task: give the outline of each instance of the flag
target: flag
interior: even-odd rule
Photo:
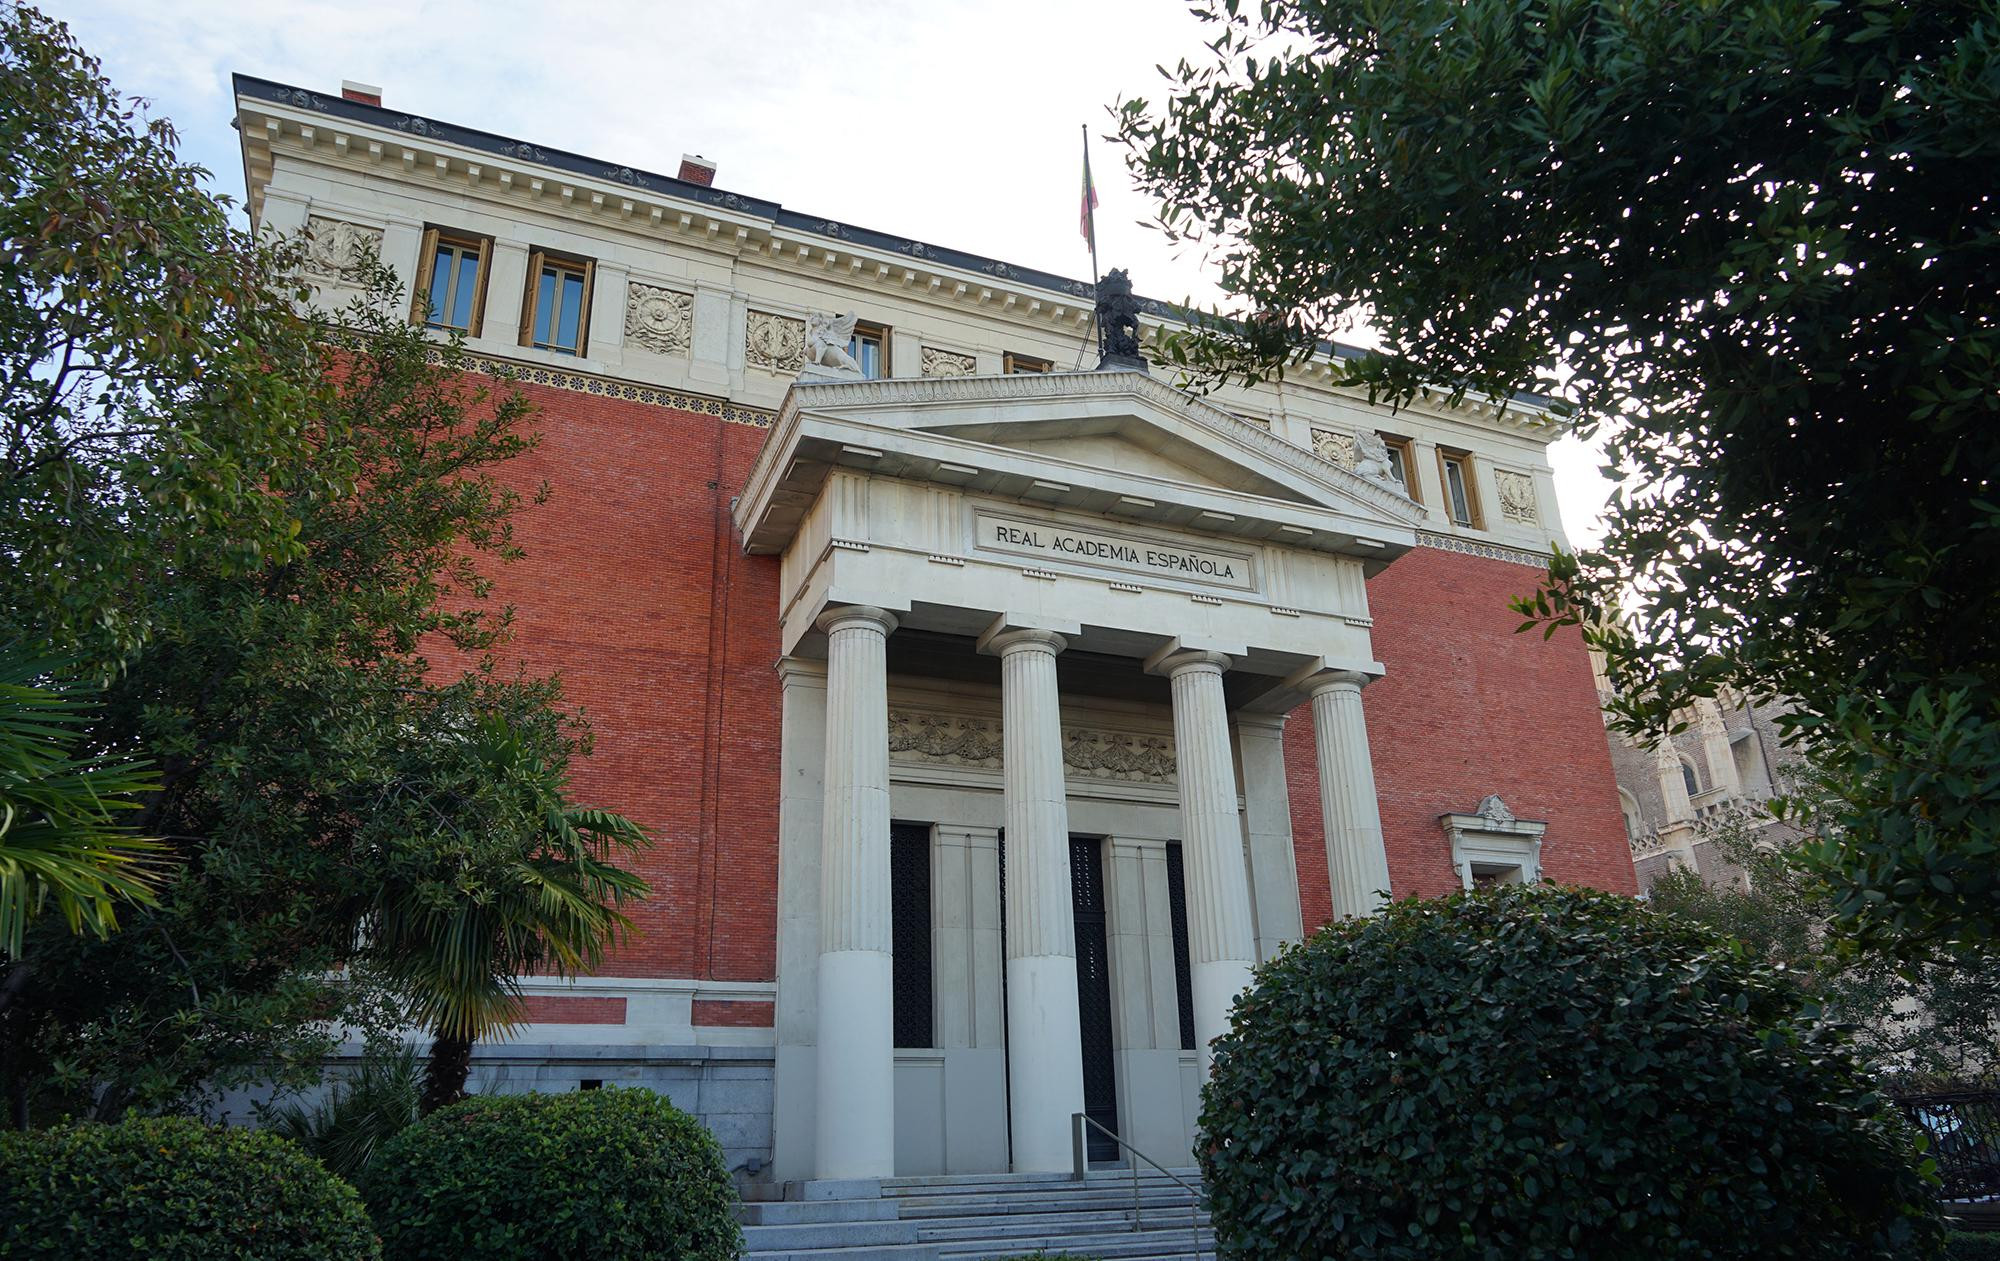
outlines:
[[[1087,125],[1085,130],[1082,184],[1079,218],[1079,230],[1095,256],[1094,211],[1100,204],[1091,174],[1088,154]]]

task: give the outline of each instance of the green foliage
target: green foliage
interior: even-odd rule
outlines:
[[[1268,376],[1362,313],[1384,350],[1340,363],[1347,380],[1396,405],[1427,395],[1560,393],[1556,414],[1604,444],[1617,492],[1599,550],[1557,558],[1544,591],[1518,605],[1533,624],[1579,623],[1606,655],[1627,730],[1665,729],[1676,707],[1725,687],[1794,704],[1792,731],[1833,773],[1847,826],[1817,858],[1835,879],[1839,919],[1862,939],[1887,944],[2000,937],[2000,494],[2000,210],[1984,174],[2000,156],[2000,6],[1989,0],[1921,4],[1808,0],[1330,0],[1202,0],[1213,55],[1173,68],[1163,100],[1123,102],[1117,124],[1169,229],[1212,246],[1239,321],[1178,342],[1168,357],[1201,375]]]
[[[1647,896],[1656,911],[1695,922],[1741,942],[1751,957],[1782,971],[1830,1016],[1852,1025],[1856,1050],[1868,1061],[1898,1076],[1964,1082],[2000,1077],[2000,960],[1982,950],[1897,960],[1875,952],[1859,951],[1832,936],[1836,896],[1813,859],[1815,830],[1802,840],[1772,845],[1750,821],[1735,821],[1713,829],[1710,836],[1719,854],[1746,875],[1748,883],[1709,884],[1693,871],[1678,867],[1655,881]],[[1816,828],[1830,826],[1826,813],[1840,808],[1808,771],[1790,794],[1794,818]]]
[[[638,891],[630,876],[600,870],[569,886],[543,869],[589,847],[549,822],[588,736],[551,679],[503,676],[492,659],[508,617],[487,605],[489,567],[518,557],[510,522],[536,495],[505,480],[503,466],[535,445],[530,405],[507,382],[485,387],[457,342],[438,342],[408,323],[391,274],[376,268],[355,303],[335,313],[294,303],[296,249],[260,246],[175,156],[170,127],[137,123],[59,26],[12,6],[0,18],[0,57],[8,65],[1,194],[0,341],[20,356],[37,320],[80,339],[15,360],[11,386],[0,387],[0,641],[49,646],[95,663],[107,681],[72,753],[78,760],[143,756],[158,769],[157,787],[130,821],[176,863],[173,881],[107,941],[34,924],[0,970],[0,1068],[16,1125],[59,1116],[187,1109],[236,1084],[316,1082],[337,1019],[378,1033],[403,1022],[412,992],[383,991],[379,941],[385,889],[417,890],[422,914],[449,918],[453,899],[484,906],[497,887],[518,898],[525,865],[546,892]],[[533,773],[540,795],[489,782],[497,744]],[[523,932],[590,920],[573,896]],[[50,393],[23,364],[83,364]],[[586,841],[627,834],[624,821],[585,813]],[[553,965],[579,950],[573,935],[544,957]],[[517,938],[500,965],[536,955]]]
[[[205,1126],[185,1119],[149,1118],[112,1125],[81,1124],[40,1131],[0,1134],[0,1256],[68,1261],[120,1261],[139,1256],[155,1261],[373,1261],[381,1252],[358,1193],[291,1143],[270,1133]]]
[[[191,560],[237,572],[297,557],[296,520],[283,495],[296,484],[286,468],[319,377],[312,325],[295,307],[297,248],[262,243],[232,224],[230,206],[203,190],[206,171],[178,160],[174,128],[118,96],[64,26],[31,8],[9,4],[0,10],[0,366],[0,627],[24,641],[81,653],[96,673],[108,673],[152,632],[149,607],[128,599],[133,580],[159,580]]]
[[[1952,1231],[1947,1234],[1943,1256],[1945,1261],[2000,1261],[2000,1233],[1979,1233],[1960,1231]]]
[[[506,1261],[562,1257],[585,1261],[734,1261],[743,1246],[734,1215],[736,1198],[717,1143],[704,1126],[649,1090],[609,1088],[586,1092],[475,1097],[435,1112],[388,1143],[377,1156],[362,1186],[388,1254],[409,1261],[454,1261],[467,1255]]]
[[[1339,921],[1261,968],[1256,985],[1240,999],[1201,1100],[1202,1162],[1221,1253],[1270,1261],[1338,1256],[1361,1261],[1578,1257],[1798,1259],[1915,1258],[1934,1254],[1941,1231],[1899,1115],[1872,1087],[1836,1028],[1821,1022],[1789,984],[1713,935],[1614,895],[1544,886],[1512,886],[1436,900],[1396,902],[1374,918]]]
[[[295,1142],[339,1177],[357,1182],[380,1146],[417,1120],[422,1077],[421,1062],[414,1049],[399,1045],[384,1049],[371,1048],[351,1075],[329,1081],[312,1107],[296,1101],[267,1109],[261,1119],[265,1128]]]
[[[27,658],[18,647],[0,647],[0,957],[20,955],[26,924],[52,902],[70,931],[106,936],[116,928],[119,903],[154,905],[156,887],[164,877],[158,840],[139,836],[118,824],[119,813],[140,809],[138,795],[156,788],[158,778],[139,761],[113,753],[79,754],[75,751],[90,713],[88,690],[52,679],[60,663]]]

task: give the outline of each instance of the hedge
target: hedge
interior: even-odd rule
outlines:
[[[207,1125],[180,1118],[151,1118],[0,1134],[0,1257],[94,1261],[143,1257],[151,1261],[344,1261],[379,1258],[378,1244],[358,1194],[291,1142],[271,1133]]]
[[[1403,900],[1371,918],[1339,921],[1264,966],[1213,1049],[1214,1072],[1202,1095],[1200,1154],[1222,1255],[1276,1261],[1337,1256],[1352,1261],[1521,1258],[1915,1259],[1936,1256],[1943,1232],[1903,1121],[1849,1054],[1839,1030],[1815,1018],[1793,986],[1707,931],[1658,915],[1627,897],[1579,890],[1515,886],[1433,900]]]
[[[389,1256],[401,1261],[457,1261],[471,1255],[486,1261],[531,1261],[558,1256],[569,1261],[735,1261],[743,1242],[735,1217],[736,1197],[718,1145],[704,1126],[649,1090],[606,1088],[587,1092],[474,1097],[436,1111],[380,1147],[363,1177],[362,1187]]]

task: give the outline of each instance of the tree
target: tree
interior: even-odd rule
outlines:
[[[369,957],[393,987],[410,998],[412,1016],[434,1036],[421,1104],[425,1114],[464,1097],[473,1042],[513,1023],[520,1014],[520,977],[546,971],[565,977],[596,968],[605,950],[631,924],[616,908],[649,892],[647,884],[610,860],[647,844],[644,829],[618,814],[568,804],[565,765],[546,756],[550,744],[526,738],[522,723],[488,713],[459,724],[432,727],[429,742],[444,753],[424,782],[390,784],[408,821],[363,922]]]
[[[503,676],[492,657],[508,615],[487,605],[487,567],[517,557],[510,521],[532,500],[500,471],[535,443],[532,408],[517,391],[472,372],[461,347],[409,326],[391,275],[376,268],[356,301],[337,312],[302,303],[294,246],[255,241],[174,153],[172,129],[122,104],[61,26],[25,8],[0,16],[4,87],[0,287],[0,638],[85,660],[106,682],[73,747],[77,760],[145,756],[158,775],[130,822],[176,864],[171,881],[106,940],[36,923],[0,964],[0,1066],[14,1121],[183,1109],[236,1084],[316,1082],[337,1018],[382,1035],[400,1019],[405,1000],[369,969],[365,924],[385,883],[432,859],[435,893],[476,895],[493,862],[457,884],[433,846],[452,834],[521,837],[546,824],[541,798],[431,793],[431,785],[470,783],[490,768],[483,743],[424,735],[506,723],[526,764],[563,769],[587,744],[554,679]],[[413,828],[409,801],[444,814]]]
[[[154,905],[156,887],[166,877],[159,840],[136,835],[118,823],[119,813],[142,808],[139,795],[153,790],[158,780],[141,762],[113,753],[78,756],[75,748],[90,710],[84,690],[49,680],[59,663],[26,658],[18,648],[0,649],[0,958],[20,955],[26,925],[51,904],[72,933],[90,932],[102,938],[116,929],[119,904]]]
[[[1165,100],[1123,102],[1116,123],[1169,231],[1213,246],[1236,307],[1166,353],[1196,373],[1268,376],[1362,314],[1384,349],[1344,365],[1349,382],[1389,401],[1545,390],[1578,433],[1603,439],[1618,492],[1601,548],[1555,560],[1544,590],[1521,606],[1534,624],[1578,623],[1608,658],[1619,720],[1633,733],[1669,727],[1673,708],[1728,686],[1795,705],[1789,734],[1829,769],[1841,807],[1840,841],[1814,856],[1832,878],[1838,921],[1861,939],[1891,947],[1990,942],[2000,933],[2000,515],[2000,210],[1985,174],[2000,153],[2000,10],[1991,0],[1951,3],[1686,0],[1272,0],[1197,4],[1216,32],[1211,57],[1173,69]]]
[[[1766,818],[1738,815],[1706,828],[1721,857],[1744,874],[1745,882],[1710,883],[1688,868],[1676,868],[1655,881],[1647,894],[1652,906],[1662,913],[1699,924],[1741,942],[1752,958],[1783,971],[1833,1018],[1851,1026],[1856,1049],[1872,1064],[1903,1079],[1986,1080],[2000,1074],[2000,963],[1985,953],[1949,954],[1901,960],[1853,948],[1832,934],[1835,898],[1823,875],[1810,862],[1816,833],[1773,842]],[[1826,828],[1838,807],[1808,766],[1789,791],[1794,817],[1812,827]]]

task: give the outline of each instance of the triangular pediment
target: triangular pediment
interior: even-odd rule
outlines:
[[[1398,553],[1410,544],[1423,511],[1396,487],[1367,479],[1143,373],[1124,371],[976,377],[801,382],[791,390],[748,486],[739,515],[753,551],[780,545],[791,520],[834,466],[909,480],[935,482],[994,496],[1058,503],[1079,511],[1145,517],[1221,534],[1299,540],[1306,546],[1376,555]]]

